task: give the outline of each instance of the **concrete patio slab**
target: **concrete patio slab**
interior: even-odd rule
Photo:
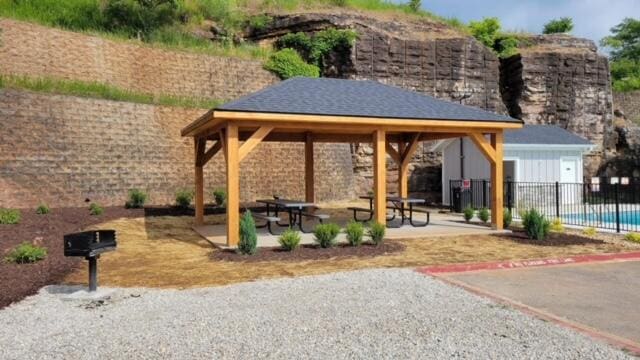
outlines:
[[[458,217],[442,214],[432,214],[430,224],[425,227],[415,227],[407,225],[397,228],[388,228],[386,238],[391,239],[425,238],[425,237],[471,235],[482,235],[509,232],[508,230],[493,230],[486,226],[465,223],[460,221]],[[197,233],[214,245],[221,248],[228,248],[226,245],[226,225],[204,225],[192,227]],[[278,241],[278,236],[269,234],[266,228],[258,229],[258,247],[270,247],[279,246]],[[314,238],[312,233],[302,234],[302,239],[301,244],[314,244]],[[346,242],[346,236],[341,233],[338,237],[338,242]],[[344,228],[346,221],[341,219],[335,222]],[[310,223],[304,227],[312,230],[314,224]],[[275,231],[281,231],[284,229],[274,225]]]
[[[627,261],[543,267],[446,274],[441,277],[453,280],[524,305],[595,329],[599,332],[606,333],[640,344],[640,314],[637,310],[637,305],[640,301],[640,261]]]

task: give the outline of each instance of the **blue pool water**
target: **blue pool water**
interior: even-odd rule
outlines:
[[[615,212],[603,212],[601,213],[579,214],[573,214],[564,216],[565,222],[570,223],[587,223],[587,225],[600,222],[607,223],[616,223],[616,216]],[[625,211],[620,213],[620,223],[630,225],[640,225],[640,211]]]

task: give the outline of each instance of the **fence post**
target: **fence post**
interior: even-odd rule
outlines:
[[[559,182],[556,181],[555,184],[555,200],[556,214],[556,218],[560,218],[560,198],[559,200],[560,195]]]
[[[513,182],[511,181],[507,181],[507,187],[506,185],[507,193],[507,207],[511,213],[513,206]]]
[[[487,208],[486,193],[487,186],[487,182],[486,179],[483,179],[482,182],[482,206],[483,208]]]
[[[620,220],[619,201],[619,185],[617,182],[614,187],[615,197],[615,204],[616,224],[616,232],[619,233],[621,232]]]

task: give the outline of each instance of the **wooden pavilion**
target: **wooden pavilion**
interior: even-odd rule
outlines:
[[[222,150],[226,160],[227,214],[227,246],[235,246],[239,239],[240,202],[239,175],[240,163],[261,141],[292,142],[305,142],[305,201],[315,202],[313,144],[317,142],[344,143],[372,143],[374,150],[374,220],[384,224],[386,220],[386,160],[388,154],[398,165],[399,196],[408,196],[408,166],[419,142],[468,136],[491,164],[491,222],[494,229],[501,229],[503,225],[503,130],[522,127],[522,121],[517,119],[476,108],[436,99],[430,96],[370,81],[330,79],[293,78],[213,109],[182,130],[182,136],[194,137],[195,148],[195,225],[202,225],[204,212],[203,166],[216,154]]]

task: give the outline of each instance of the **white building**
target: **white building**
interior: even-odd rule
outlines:
[[[590,142],[568,131],[556,126],[548,125],[526,125],[522,129],[505,132],[504,147],[504,179],[519,182],[546,182],[579,183],[583,181],[583,154],[591,150],[593,146]],[[490,179],[490,166],[488,162],[472,141],[467,137],[458,139],[449,139],[438,142],[432,149],[443,153],[442,162],[442,194],[443,204],[450,205],[450,180],[471,179]]]

